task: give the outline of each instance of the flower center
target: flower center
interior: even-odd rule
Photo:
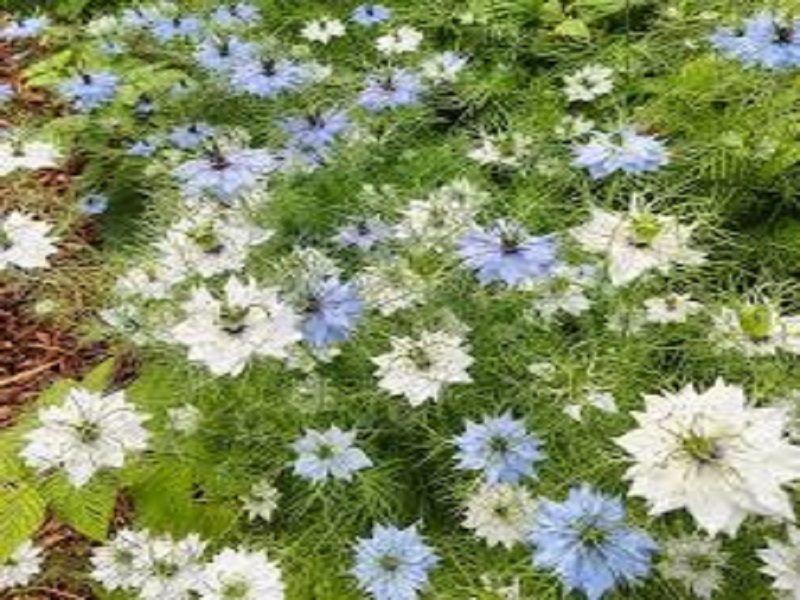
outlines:
[[[769,340],[772,336],[773,330],[773,313],[771,307],[765,304],[756,304],[744,308],[739,311],[738,316],[739,324],[744,333],[754,342],[761,342]]]
[[[212,255],[217,255],[221,253],[225,247],[216,234],[213,224],[208,223],[196,228],[189,233],[189,237],[204,253]]]
[[[96,423],[85,421],[75,425],[75,430],[80,441],[84,444],[92,444],[98,441],[101,436],[100,426]]]
[[[11,248],[13,244],[11,237],[6,230],[2,227],[0,227],[0,250],[7,250]]]
[[[497,436],[490,439],[489,446],[490,450],[494,453],[501,454],[508,452],[509,448],[509,443],[507,439],[502,437]]]
[[[688,557],[687,562],[688,565],[691,570],[697,573],[707,572],[713,568],[713,562],[710,556],[700,554],[693,554]]]
[[[249,312],[248,309],[240,307],[233,307],[229,305],[225,305],[221,310],[220,317],[221,326],[222,330],[231,335],[238,335],[244,332],[247,327],[245,320]]]
[[[641,214],[634,217],[631,226],[630,243],[636,247],[641,248],[650,247],[661,231],[661,225],[656,217],[652,215]]]
[[[127,566],[132,565],[134,561],[134,557],[133,553],[128,550],[122,549],[118,549],[114,554],[114,561],[120,565]]]
[[[248,597],[250,592],[249,584],[242,580],[237,580],[226,583],[223,588],[221,596],[223,600],[242,600]]]
[[[397,571],[401,565],[401,563],[398,557],[391,555],[383,555],[379,560],[379,566],[385,571],[392,573]]]
[[[501,237],[501,252],[505,255],[513,255],[520,251],[520,244],[521,242],[520,237],[512,232],[504,232]]]
[[[155,563],[153,568],[154,574],[158,577],[165,579],[170,579],[174,577],[178,574],[179,570],[178,566],[173,562],[166,560],[160,560]]]
[[[416,346],[409,351],[408,356],[409,360],[413,363],[416,368],[423,371],[428,370],[433,366],[433,362],[427,351],[423,348]]]
[[[775,42],[783,44],[791,44],[794,40],[794,30],[792,27],[782,24],[775,24]]]
[[[601,528],[594,522],[587,522],[589,523],[584,523],[580,531],[580,538],[582,543],[591,548],[597,548],[606,542],[608,536],[606,531]]]
[[[332,459],[336,453],[335,448],[331,445],[326,443],[319,446],[316,451],[317,458],[324,461]]]
[[[708,438],[692,433],[682,440],[682,450],[693,460],[702,465],[710,464],[719,460],[722,456],[722,450],[716,440]]]

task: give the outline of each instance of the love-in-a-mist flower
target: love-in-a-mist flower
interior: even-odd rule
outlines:
[[[355,565],[351,571],[357,580],[359,587],[375,600],[416,600],[421,592],[427,587],[430,572],[440,560],[433,551],[424,541],[414,525],[403,530],[394,526],[375,525],[371,537],[359,539],[355,549]]]
[[[648,575],[657,545],[645,532],[630,527],[626,522],[625,509],[620,499],[602,495],[585,485],[571,489],[565,502],[555,502],[548,499],[541,500],[532,522],[529,540],[534,546],[533,560],[534,566],[553,570],[568,590],[582,592],[590,600],[597,600],[607,593],[623,585],[634,583]]]
[[[109,103],[116,95],[119,83],[118,76],[110,72],[105,72],[82,73],[62,83],[58,87],[59,91],[73,106],[76,110],[87,112]]]
[[[14,549],[10,556],[0,563],[0,591],[5,591],[11,588],[28,585],[39,572],[44,561],[42,549],[29,541],[25,541]]]
[[[485,540],[489,546],[501,545],[510,549],[515,545],[524,541],[529,531],[531,521],[537,504],[528,490],[521,486],[506,484],[497,484],[493,485],[484,483],[479,486],[466,502],[464,527],[473,530],[476,536]]]
[[[237,64],[231,73],[230,82],[232,88],[236,91],[250,94],[262,98],[273,98],[284,92],[294,90],[304,83],[305,79],[303,71],[299,65],[289,60],[275,59],[266,59],[262,60],[251,60]]]
[[[393,337],[391,351],[370,360],[378,367],[376,375],[379,379],[378,386],[391,394],[406,397],[413,406],[418,406],[428,400],[436,400],[447,386],[458,383],[468,383],[472,381],[468,371],[474,360],[467,351],[461,336],[441,331],[439,332],[423,332],[418,338],[402,337]]]
[[[268,558],[264,551],[253,551],[225,548],[211,560],[205,568],[201,578],[201,582],[197,589],[202,600],[284,600],[284,585],[281,572],[277,564]]]
[[[79,206],[81,213],[90,216],[102,214],[107,210],[109,202],[108,196],[100,193],[93,193],[85,195],[80,201]]]
[[[712,535],[722,532],[734,535],[747,515],[752,514],[794,520],[794,515],[789,496],[783,488],[800,477],[800,447],[792,445],[786,435],[787,413],[779,408],[757,408],[749,405],[742,388],[719,381],[703,393],[689,385],[679,392],[645,396],[645,411],[633,413],[639,427],[618,438],[616,442],[627,451],[633,464],[626,473],[626,479],[632,481],[630,494],[647,499],[651,514],[661,514],[683,508],[688,510],[700,527]]]
[[[49,25],[50,21],[46,16],[35,16],[9,22],[0,31],[0,39],[12,40],[29,39],[41,35]]]
[[[251,26],[257,23],[261,16],[261,12],[259,8],[253,4],[245,2],[240,2],[230,6],[219,6],[212,11],[211,18],[215,25],[222,27],[242,27]]]
[[[20,453],[27,464],[39,472],[63,468],[72,486],[82,487],[100,470],[107,468],[118,469],[123,466],[127,455],[146,450],[149,435],[143,424],[148,418],[127,401],[123,391],[105,395],[77,387],[70,390],[61,405],[44,408],[39,411],[39,426],[24,436],[27,443]]]
[[[767,547],[759,550],[758,555],[763,564],[759,571],[772,578],[772,588],[788,600],[797,600],[800,596],[800,531],[797,527],[790,525],[787,529],[787,542],[771,539],[767,541]]]
[[[669,155],[663,142],[653,136],[641,134],[631,127],[627,127],[610,132],[593,132],[587,142],[575,145],[573,149],[575,166],[586,168],[593,179],[601,179],[617,171],[629,174],[653,172],[668,164]]]
[[[499,282],[514,287],[550,276],[555,271],[558,245],[552,236],[532,236],[519,224],[506,221],[498,221],[484,229],[474,229],[466,234],[459,242],[458,254],[464,261],[466,265],[475,270],[479,281],[484,285]]]
[[[419,77],[411,71],[399,68],[382,74],[369,75],[366,79],[364,89],[359,96],[358,103],[368,111],[376,112],[386,109],[407,106],[418,103],[424,87]]]
[[[289,137],[289,146],[323,148],[332,143],[352,125],[346,111],[332,109],[324,111],[310,113],[301,117],[290,117],[283,119],[280,125]]]
[[[198,46],[194,53],[194,58],[200,66],[209,71],[216,73],[223,74],[232,72],[237,66],[251,63],[257,55],[258,47],[253,43],[244,41],[234,35],[230,37],[221,39],[211,38],[204,39]]]
[[[323,432],[313,429],[306,430],[305,435],[290,446],[297,454],[297,458],[293,464],[294,472],[302,478],[315,482],[321,482],[331,478],[350,481],[355,473],[372,466],[372,462],[366,454],[354,444],[357,433],[353,431],[344,431],[334,426]]]
[[[90,575],[96,581],[102,584],[105,589],[110,591],[138,589],[143,583],[147,574],[146,570],[142,567],[141,562],[148,549],[150,538],[146,531],[137,531],[129,529],[123,529],[118,531],[115,537],[103,545],[94,549],[90,560],[93,568]]]
[[[308,41],[316,42],[327,44],[336,38],[343,37],[346,32],[345,26],[340,20],[331,18],[325,18],[307,22],[301,31],[300,35]]]
[[[721,540],[695,535],[687,535],[669,539],[662,542],[660,550],[662,557],[658,567],[663,577],[679,582],[687,589],[697,597],[709,600],[724,582],[724,570],[727,560],[726,555],[721,551]]]
[[[608,271],[612,284],[616,286],[628,284],[649,271],[668,272],[676,265],[695,266],[705,262],[705,254],[688,246],[694,230],[694,225],[684,225],[674,216],[657,214],[642,206],[634,198],[627,213],[610,212],[596,207],[591,208],[591,217],[589,221],[571,230],[570,234],[587,251],[606,255],[608,263]]]
[[[0,105],[10,102],[14,98],[15,94],[14,87],[10,84],[4,83],[0,83]]]
[[[735,349],[747,355],[756,356],[774,355],[779,350],[794,354],[800,354],[800,316],[782,316],[776,303],[766,299],[747,301],[735,308],[723,306],[714,316],[714,338],[722,347]]]
[[[424,300],[428,285],[425,279],[417,273],[404,261],[397,259],[390,259],[386,261],[365,267],[357,277],[356,282],[368,307],[378,311],[382,315],[389,316],[400,310],[421,304]]]
[[[589,102],[601,96],[609,94],[613,88],[613,69],[608,68],[600,65],[589,65],[570,75],[564,77],[565,86],[564,91],[569,101],[574,102],[578,101]]]
[[[215,129],[206,123],[191,123],[187,125],[174,127],[166,136],[166,140],[174,147],[183,150],[188,150],[196,148],[215,134]]]
[[[523,421],[513,419],[509,412],[497,417],[487,417],[480,424],[469,420],[464,432],[453,440],[458,448],[457,456],[457,469],[482,472],[487,484],[509,483],[516,484],[524,477],[535,478],[535,464],[543,460],[544,454],[541,449],[541,442],[528,432]]]
[[[585,294],[598,283],[598,269],[593,265],[588,264],[576,266],[558,263],[550,276],[534,283],[529,286],[536,294],[533,304],[533,308],[538,315],[546,320],[551,320],[561,313],[577,316],[588,310],[591,306],[591,299]]]
[[[379,52],[389,55],[408,53],[416,51],[423,40],[424,36],[421,32],[414,28],[409,26],[402,26],[396,30],[380,37],[376,41],[376,46]]]
[[[265,478],[252,485],[247,495],[242,498],[243,507],[247,514],[250,521],[254,521],[258,519],[269,522],[277,509],[281,495],[279,491],[272,483],[269,479]]]
[[[0,217],[0,272],[10,267],[25,269],[46,268],[49,264],[48,258],[57,251],[55,244],[56,240],[51,234],[51,225],[20,212],[16,211]]]
[[[170,340],[188,347],[188,358],[205,365],[215,375],[239,375],[251,360],[257,357],[287,358],[290,347],[302,339],[300,318],[281,297],[275,288],[259,288],[253,279],[243,282],[232,276],[225,285],[224,295],[218,299],[208,289],[201,287],[194,290],[190,299],[182,306],[186,318],[171,328],[169,334]]]
[[[334,343],[346,340],[355,328],[363,313],[363,303],[353,283],[343,282],[335,277],[322,277],[309,279],[301,293],[300,307],[304,320],[303,325],[304,339],[316,348],[322,349]]]
[[[376,245],[390,237],[392,233],[392,228],[381,220],[377,218],[362,218],[360,219],[355,219],[340,229],[334,239],[339,245],[346,247],[352,247],[361,250],[370,250]]]
[[[515,131],[510,133],[493,135],[482,134],[477,145],[467,153],[468,157],[482,165],[497,166],[511,168],[517,168],[522,166],[524,162],[532,156],[533,139],[528,136]]]
[[[688,295],[676,294],[670,294],[662,297],[655,297],[649,298],[644,301],[645,313],[644,317],[647,322],[660,324],[677,323],[684,323],[689,316],[696,314],[704,307],[701,303],[691,300]]]
[[[11,139],[13,140],[0,142],[0,178],[20,169],[35,170],[57,167],[61,154],[59,150],[54,144],[41,141],[31,140]]]
[[[203,557],[206,545],[196,534],[192,534],[179,541],[167,536],[149,539],[145,552],[135,558],[136,567],[144,573],[143,581],[137,588],[140,600],[189,600],[194,597],[194,592],[201,585],[204,572]]]
[[[184,16],[164,17],[157,18],[150,24],[148,28],[158,41],[164,43],[176,40],[197,39],[202,33],[203,25],[199,18],[191,15]]]
[[[358,6],[352,13],[352,20],[362,26],[370,27],[386,21],[390,19],[392,15],[392,11],[388,8],[381,5],[368,3]]]
[[[768,69],[780,70],[800,66],[800,19],[791,20],[772,12],[764,10],[745,20],[740,28],[720,27],[710,37],[711,44],[725,56],[739,60],[746,66],[757,66]]]

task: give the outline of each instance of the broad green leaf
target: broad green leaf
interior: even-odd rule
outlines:
[[[46,480],[41,487],[42,494],[55,514],[65,523],[80,533],[94,540],[101,541],[106,539],[108,530],[113,514],[117,492],[115,478],[107,475],[96,476],[87,484],[80,488],[73,487],[63,475],[57,475]]]
[[[74,54],[72,49],[66,49],[34,64],[25,71],[25,76],[29,85],[46,87],[54,84],[63,79],[69,70],[69,66],[73,60]]]
[[[32,537],[43,523],[45,516],[45,502],[33,486],[19,479],[1,479],[0,484],[0,561],[4,560],[10,556],[19,545]]]
[[[81,382],[81,386],[93,392],[102,392],[106,390],[111,383],[116,364],[116,359],[112,357],[104,361],[89,372]]]
[[[567,19],[560,24],[555,30],[555,33],[562,36],[580,40],[589,40],[591,37],[591,33],[588,27],[584,21],[580,19]]]

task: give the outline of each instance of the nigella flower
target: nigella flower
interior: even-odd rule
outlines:
[[[138,157],[148,157],[154,154],[158,148],[154,142],[147,140],[137,140],[130,144],[127,151],[128,155]]]
[[[513,287],[550,276],[555,270],[557,258],[557,244],[553,236],[532,236],[516,223],[499,220],[487,229],[473,229],[460,240],[458,253],[467,265],[476,271],[479,280],[484,286],[497,281]]]
[[[117,76],[109,72],[96,72],[94,73],[83,73],[64,82],[59,85],[59,90],[72,104],[75,109],[83,112],[87,112],[97,108],[111,101],[116,94],[119,81]]]
[[[172,174],[181,181],[184,195],[191,199],[196,199],[208,194],[223,203],[231,203],[260,184],[265,176],[277,167],[277,159],[267,150],[246,148],[222,150],[215,147],[203,157],[187,161],[176,168]]]
[[[293,62],[285,60],[254,60],[240,64],[234,68],[230,82],[234,90],[251,94],[263,98],[273,98],[282,92],[295,89],[303,83],[304,77],[302,69]]]
[[[440,560],[421,537],[414,526],[403,529],[392,526],[374,525],[371,538],[361,538],[356,546],[356,563],[351,572],[356,578],[361,589],[377,600],[415,600],[428,583],[429,573]]]
[[[392,227],[388,225],[378,218],[368,218],[364,219],[358,219],[339,229],[337,235],[333,238],[338,244],[344,247],[352,247],[361,250],[369,250],[376,245],[390,237],[392,233]]]
[[[313,113],[303,117],[291,117],[284,119],[281,123],[281,127],[291,138],[290,143],[293,145],[313,147],[325,146],[333,142],[335,138],[349,128],[350,122],[347,113],[343,111],[330,110],[322,113]]]
[[[374,4],[365,4],[357,7],[352,14],[352,20],[361,25],[369,27],[381,23],[390,19],[392,15],[392,11],[385,6]]]
[[[173,40],[182,38],[187,39],[193,39],[198,37],[202,32],[202,23],[197,17],[191,16],[162,17],[157,19],[151,24],[149,28],[153,35],[161,42],[169,42]]]
[[[293,443],[290,447],[299,455],[294,463],[294,470],[296,474],[305,479],[315,482],[321,482],[330,478],[348,481],[352,480],[353,474],[361,470],[371,467],[373,463],[365,453],[354,445],[356,431],[343,431],[337,427],[331,427],[327,431],[321,432],[314,429],[308,429],[303,437]]]
[[[49,24],[48,17],[38,16],[36,17],[31,17],[16,21],[12,21],[0,30],[0,39],[14,40],[21,39],[26,39],[39,36],[46,28]]]
[[[193,123],[188,125],[175,127],[167,136],[167,140],[175,147],[182,150],[187,150],[195,148],[215,134],[215,129],[204,123]]]
[[[80,203],[80,211],[86,215],[98,215],[103,213],[107,210],[109,202],[108,198],[106,195],[98,193],[93,193],[83,197]]]
[[[629,126],[613,132],[594,132],[588,142],[574,146],[574,165],[587,168],[593,179],[601,179],[615,172],[620,171],[631,174],[655,171],[669,163],[669,157],[663,142],[654,137],[640,134]]]
[[[759,66],[769,69],[782,69],[800,66],[800,20],[788,21],[769,11],[763,11],[746,20],[742,28],[737,30],[729,28],[719,28],[709,38],[715,48],[728,57],[737,59],[747,66]]]
[[[371,75],[367,77],[365,89],[361,93],[358,101],[361,106],[370,111],[376,112],[385,109],[411,105],[417,103],[424,88],[420,78],[415,74],[405,69],[395,69],[384,75]]]
[[[624,506],[619,499],[596,493],[587,485],[571,489],[565,502],[559,503],[542,499],[534,518],[529,539],[535,547],[533,561],[535,566],[554,570],[569,591],[576,590],[584,593],[589,600],[596,600],[621,584],[634,582],[647,575],[651,568],[652,557],[658,547],[649,535],[627,525]]]
[[[156,110],[155,104],[152,98],[146,94],[141,94],[136,100],[133,109],[134,116],[141,121],[145,121],[151,118],[155,114]]]
[[[243,41],[236,37],[221,40],[213,39],[203,40],[194,53],[194,58],[201,67],[213,72],[224,72],[232,70],[235,66],[252,60],[256,53],[257,48],[254,44]]]
[[[465,432],[454,439],[459,451],[456,456],[458,460],[457,468],[462,470],[483,471],[487,484],[503,483],[516,483],[524,476],[535,477],[534,464],[545,457],[540,448],[541,444],[539,440],[528,433],[523,422],[513,419],[508,412],[499,417],[487,418],[480,424],[468,420]]]
[[[3,83],[4,84],[0,84],[0,104],[6,103],[12,100],[15,94],[14,89],[12,85]]]
[[[318,279],[309,283],[305,292],[303,311],[306,317],[303,329],[305,338],[309,343],[318,348],[323,348],[333,343],[342,341],[348,338],[363,313],[363,303],[357,293],[355,286],[351,283],[343,283],[335,277],[327,277]]]
[[[215,24],[224,27],[239,26],[251,24],[260,18],[260,10],[255,6],[248,3],[239,3],[232,6],[221,6],[216,8],[212,13],[211,18]]]

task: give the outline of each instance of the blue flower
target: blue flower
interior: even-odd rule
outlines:
[[[80,202],[80,210],[83,214],[90,215],[96,215],[104,213],[108,209],[109,200],[106,195],[97,193],[89,194],[82,198]]]
[[[204,123],[192,123],[192,124],[173,128],[171,132],[167,135],[167,140],[175,147],[179,149],[186,150],[195,148],[214,135],[215,131],[214,128]]]
[[[352,16],[353,21],[364,26],[372,26],[383,22],[391,18],[393,12],[385,6],[374,4],[365,4],[359,6],[353,11]]]
[[[160,42],[164,43],[179,39],[195,39],[199,37],[202,32],[202,23],[197,17],[191,16],[159,17],[149,24],[149,29],[152,33]]]
[[[556,267],[557,259],[557,244],[553,236],[530,236],[520,225],[500,220],[487,229],[476,229],[466,234],[459,242],[458,254],[468,266],[476,271],[479,280],[484,286],[493,282],[502,282],[510,286],[517,286],[538,279],[550,276]]]
[[[340,229],[334,239],[340,245],[344,247],[353,247],[362,250],[369,250],[379,243],[387,239],[392,233],[392,227],[377,218],[370,218],[366,219],[358,219]]]
[[[664,143],[654,137],[638,134],[633,128],[627,127],[611,133],[593,132],[589,142],[574,146],[574,165],[587,168],[593,179],[600,179],[618,171],[631,174],[655,171],[670,162]]]
[[[348,338],[363,313],[363,303],[357,293],[355,286],[351,283],[343,283],[334,277],[318,278],[308,283],[303,300],[303,310],[305,317],[303,328],[305,339],[313,346],[317,348],[324,348],[333,343],[342,341]]]
[[[148,8],[135,7],[128,9],[124,9],[121,16],[121,21],[124,26],[136,29],[146,29],[152,27],[155,22],[160,16],[154,8]]]
[[[49,21],[47,17],[31,17],[16,21],[12,21],[0,30],[0,39],[6,39],[10,40],[21,39],[26,39],[39,36],[49,25]]]
[[[178,166],[173,172],[175,177],[181,181],[183,194],[189,198],[198,198],[208,195],[224,203],[229,203],[258,186],[266,175],[276,169],[277,160],[269,151],[258,149],[234,149],[223,152],[217,148],[202,157],[190,160]]]
[[[483,471],[487,484],[508,483],[516,483],[523,477],[535,477],[534,464],[542,460],[544,455],[540,448],[541,444],[539,440],[527,432],[523,422],[514,420],[508,412],[500,417],[486,418],[480,425],[468,420],[465,432],[454,440],[459,450],[456,456],[458,460],[457,468],[461,470]]]
[[[246,3],[239,3],[233,6],[222,6],[215,9],[212,14],[211,17],[215,24],[225,27],[248,25],[260,18],[260,11],[256,6]]]
[[[141,94],[137,99],[133,108],[133,111],[136,118],[140,120],[146,120],[150,118],[155,114],[156,110],[155,104],[150,96],[146,94]]]
[[[314,429],[308,429],[302,438],[293,443],[291,447],[299,455],[294,464],[294,470],[296,474],[305,479],[315,482],[320,482],[331,478],[350,481],[354,473],[372,466],[372,462],[364,452],[353,445],[356,437],[356,432],[352,431],[345,432],[337,427],[332,427],[325,432],[321,432]]]
[[[236,91],[248,93],[263,98],[272,98],[285,91],[296,89],[304,82],[304,75],[302,69],[292,62],[284,60],[266,60],[262,61],[251,61],[235,66],[230,81],[232,88]]]
[[[60,84],[59,90],[72,104],[75,109],[84,112],[93,110],[111,101],[116,94],[118,83],[118,77],[110,72],[82,73],[81,74]]]
[[[10,84],[0,83],[0,104],[6,103],[10,101],[14,98],[15,94],[14,87]]]
[[[595,493],[590,487],[585,485],[572,489],[563,504],[542,499],[528,538],[535,547],[533,561],[535,566],[554,570],[568,589],[581,591],[591,600],[597,600],[620,584],[633,582],[647,575],[651,567],[652,555],[657,551],[657,545],[647,534],[629,527],[625,521],[625,510],[621,500]]]
[[[224,40],[210,39],[203,40],[195,51],[194,56],[199,65],[210,71],[220,73],[232,71],[238,65],[252,61],[256,54],[257,48],[254,44],[243,41],[236,37],[232,37]]]
[[[356,545],[356,563],[351,572],[356,578],[360,588],[377,600],[416,600],[420,591],[427,585],[430,572],[440,560],[418,533],[414,525],[404,530],[393,526],[375,525],[372,532],[372,538],[361,538]]]
[[[148,157],[155,153],[158,148],[156,144],[148,140],[138,140],[129,145],[128,149],[128,153],[130,156],[143,157]]]
[[[417,103],[424,88],[420,79],[416,74],[404,69],[395,69],[386,75],[372,75],[367,77],[365,89],[361,93],[358,101],[361,106],[370,111],[376,112],[385,109],[411,105]]]
[[[746,20],[742,29],[738,31],[730,28],[719,28],[710,38],[712,45],[726,56],[737,59],[747,66],[759,66],[770,69],[782,69],[800,66],[800,20],[792,22],[784,22],[774,13],[763,11]]]
[[[313,114],[303,117],[290,117],[283,120],[280,127],[291,137],[290,144],[299,146],[320,147],[332,143],[338,135],[347,130],[350,124],[347,112],[330,110],[325,112]]]

